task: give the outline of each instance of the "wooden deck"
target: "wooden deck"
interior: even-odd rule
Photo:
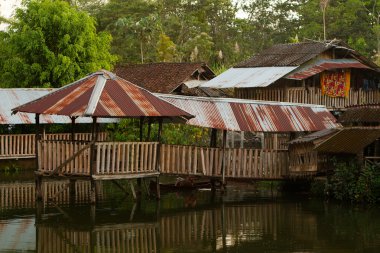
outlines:
[[[236,89],[235,96],[239,98],[270,101],[289,102],[311,104],[325,105],[329,109],[343,109],[348,106],[365,104],[380,103],[380,90],[370,90],[366,91],[362,89],[350,89],[348,97],[343,98],[341,97],[331,97],[323,95],[320,88],[315,88],[293,87],[295,88],[279,89],[268,88]]]
[[[156,176],[160,174],[179,175],[189,175],[209,177],[223,177],[223,169],[225,178],[271,179],[276,180],[281,179],[288,174],[288,150],[243,149],[239,148],[210,148],[204,147],[171,145],[161,144],[160,149],[159,169],[156,167],[159,142],[98,142],[94,144],[96,152],[93,171],[91,171],[90,144],[84,141],[56,141],[44,140],[39,143],[39,167],[38,172],[45,175],[53,175],[90,177],[96,180],[124,179]]]

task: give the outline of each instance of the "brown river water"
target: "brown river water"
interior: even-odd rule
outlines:
[[[34,199],[34,182],[26,176],[2,176],[0,183],[0,253],[11,252],[127,252],[140,253],[171,252],[332,252],[380,252],[380,206],[357,206],[346,203],[334,202],[302,195],[284,194],[268,189],[258,190],[248,185],[229,186],[223,197],[220,193],[213,194],[208,190],[200,190],[195,192],[163,194],[161,200],[150,199],[144,193],[140,202],[133,201],[131,195],[127,196],[112,184],[103,183],[98,186],[99,200],[97,204],[92,206],[88,203],[88,182],[79,182],[75,201],[69,201],[69,196],[65,191],[51,201],[36,205]],[[65,182],[47,182],[45,193],[53,194],[61,189]]]

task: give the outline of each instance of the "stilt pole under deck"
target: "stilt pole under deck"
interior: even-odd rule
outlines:
[[[98,131],[97,128],[97,117],[93,117],[92,130],[92,142],[93,142],[90,148],[90,167],[91,185],[90,200],[91,204],[95,204],[96,202],[96,186],[95,181],[92,177],[95,173],[95,164],[96,148],[95,144],[97,140]]]
[[[160,156],[161,150],[161,141],[162,127],[162,123],[163,119],[161,118],[159,118],[158,136],[157,137],[158,145],[157,150],[156,171],[159,172],[160,172],[160,160],[161,154]],[[156,185],[157,199],[160,199],[160,191],[159,178],[159,174],[156,178]]]
[[[39,152],[38,148],[39,146],[39,142],[41,138],[40,131],[40,114],[36,113],[38,114],[35,114],[36,132],[35,137],[35,152],[36,156],[35,161],[36,170],[38,171],[39,169]],[[36,187],[36,199],[37,201],[41,201],[43,200],[42,189],[42,176],[40,175],[36,175],[35,181]]]
[[[221,187],[222,193],[225,189],[225,175],[226,159],[226,148],[227,134],[227,130],[223,130],[223,153],[222,158],[223,156],[222,165],[222,185]]]

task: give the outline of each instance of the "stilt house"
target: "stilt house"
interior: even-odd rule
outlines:
[[[300,43],[275,45],[242,62],[201,86],[212,88],[234,88],[235,97],[249,99],[326,105],[329,110],[340,110],[348,106],[380,102],[380,74],[378,70],[378,66],[342,42],[337,40],[318,42],[313,41]]]

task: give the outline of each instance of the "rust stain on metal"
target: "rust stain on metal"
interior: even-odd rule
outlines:
[[[123,79],[108,71],[98,71],[76,82],[72,83],[36,100],[20,106],[13,109],[14,112],[22,112],[71,116],[92,116],[104,118],[113,117],[169,117],[190,118],[194,117],[185,111],[157,97],[148,91],[133,84]],[[95,110],[90,113],[86,110],[93,95],[100,100],[96,99]],[[105,78],[107,82],[99,89],[93,89],[97,82],[98,78]]]
[[[189,120],[187,124],[205,127],[236,131],[265,132],[294,132],[317,131],[341,126],[337,123],[335,118],[324,106],[276,102],[256,101],[239,99],[219,98],[208,98],[192,97],[169,95],[160,94],[159,96],[196,116],[195,118]]]

